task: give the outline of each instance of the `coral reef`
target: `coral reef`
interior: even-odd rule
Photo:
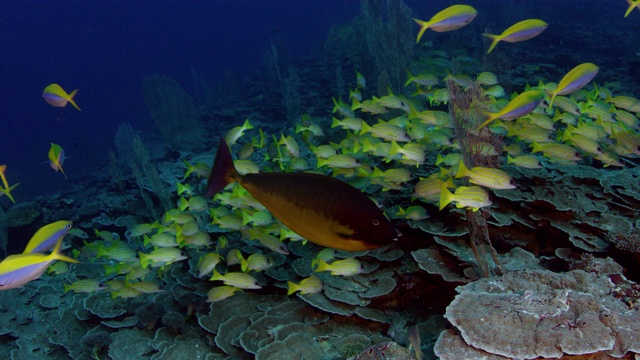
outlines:
[[[479,60],[483,45],[460,46],[475,30],[445,37],[434,33],[428,45],[414,45],[411,12],[400,0],[362,0],[360,17],[333,30],[325,45],[325,58],[315,56],[297,64],[287,58],[285,47],[273,45],[265,58],[267,69],[249,77],[225,98],[207,99],[213,92],[192,69],[202,91],[197,111],[190,96],[174,80],[154,74],[144,79],[145,99],[165,144],[124,124],[118,130],[109,171],[86,179],[51,197],[16,205],[6,212],[6,226],[0,209],[0,246],[7,237],[14,253],[32,227],[62,218],[72,220],[75,227],[64,240],[80,263],[48,273],[18,289],[0,292],[0,355],[7,359],[49,358],[54,359],[192,359],[409,359],[421,349],[425,358],[459,359],[552,358],[630,358],[640,353],[639,334],[640,172],[638,167],[640,110],[614,82],[614,72],[576,92],[555,97],[553,106],[542,103],[524,117],[498,120],[479,130],[487,112],[499,111],[510,104],[509,93],[534,89],[543,93],[556,87],[546,79],[559,79],[568,59],[555,66],[526,43],[505,60],[498,51]],[[349,252],[321,248],[286,228],[240,186],[229,186],[212,199],[202,197],[213,158],[209,143],[200,138],[201,133],[232,136],[235,166],[246,173],[309,172],[334,177],[361,190],[382,208],[399,231],[393,245],[367,251]],[[460,160],[468,167],[500,169],[516,188],[496,189],[481,184],[482,208],[460,204],[441,206],[443,190],[470,186],[472,182],[457,175]],[[319,270],[319,262],[330,265],[345,259],[356,265],[348,275]],[[289,282],[299,284],[313,276],[314,287],[288,295]],[[64,288],[85,280],[95,280],[96,288],[64,292]],[[560,155],[539,149],[551,144],[562,146]],[[253,128],[234,127],[249,117]],[[596,146],[579,136],[594,135]],[[571,61],[590,55],[577,51]],[[596,33],[587,41],[605,41]],[[513,159],[526,155],[524,165]]]
[[[572,271],[561,274],[541,270],[537,271],[512,271],[499,278],[491,279],[482,279],[458,288],[459,293],[447,309],[445,317],[459,330],[466,346],[452,347],[452,333],[444,331],[435,347],[436,354],[445,360],[463,357],[477,349],[508,358],[556,358],[564,355],[607,354],[614,357],[622,357],[628,352],[640,352],[640,337],[637,311],[614,295],[618,285],[611,281],[612,277],[623,283],[627,280],[618,273]]]

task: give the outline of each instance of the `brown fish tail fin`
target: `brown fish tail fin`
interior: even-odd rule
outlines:
[[[229,148],[223,137],[220,137],[220,142],[217,154],[212,168],[208,178],[207,189],[205,195],[207,198],[211,198],[229,184],[235,181],[238,174],[235,168]]]

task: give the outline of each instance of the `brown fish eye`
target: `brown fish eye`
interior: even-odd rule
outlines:
[[[373,219],[372,222],[373,225],[376,226],[380,224],[380,221],[376,219]]]

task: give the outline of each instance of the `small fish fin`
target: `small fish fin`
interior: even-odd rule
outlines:
[[[68,102],[73,106],[79,111],[81,111],[81,110],[75,102],[74,99],[73,99],[76,94],[78,90],[79,89],[74,89],[69,95]]]
[[[424,21],[414,18],[413,20],[421,27],[417,36],[416,43],[420,43],[419,42],[425,31],[429,28],[430,24],[429,22]]]
[[[339,237],[345,240],[363,240],[361,236],[360,236],[354,232],[349,233],[351,234],[346,234],[348,233],[338,231],[336,234]]]
[[[287,294],[288,296],[294,293],[299,290],[299,286],[296,284],[290,281],[288,281],[288,290]]]
[[[220,137],[220,142],[217,154],[207,182],[207,187],[205,195],[207,198],[211,198],[230,183],[234,182],[238,174],[234,166],[232,157],[228,146],[223,137]]]
[[[68,178],[61,165],[59,165],[58,168],[63,175],[64,175],[65,179],[69,179]]]
[[[488,117],[486,121],[485,121],[477,128],[478,130],[488,125],[492,122],[498,118],[496,117],[497,113],[486,113],[484,114]]]
[[[14,204],[16,203],[11,193],[12,190],[20,184],[20,182],[19,182],[12,185],[7,189],[0,189],[0,193],[1,193],[7,196]]]
[[[624,15],[624,18],[628,17],[628,16],[633,10],[636,6],[636,5],[633,1],[629,0],[627,0],[627,2],[629,5],[629,6]]]
[[[481,35],[488,38],[492,40],[492,42],[486,54],[489,54],[495,47],[501,39],[499,35],[485,33]]]
[[[50,258],[55,260],[59,260],[71,263],[79,263],[79,261],[75,259],[69,257],[63,254],[61,251],[62,242],[64,237],[61,237],[56,244],[52,252],[49,256]]]

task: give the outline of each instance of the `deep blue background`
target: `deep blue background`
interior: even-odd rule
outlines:
[[[23,182],[13,193],[18,201],[70,185],[84,173],[97,170],[107,171],[106,155],[114,146],[114,134],[119,123],[128,122],[141,131],[152,131],[153,123],[146,109],[142,93],[142,78],[154,73],[172,76],[188,90],[192,87],[191,66],[203,74],[210,83],[221,80],[225,72],[235,73],[239,78],[260,66],[274,33],[285,41],[293,57],[298,58],[308,55],[321,46],[331,26],[350,22],[360,11],[360,2],[356,0],[250,0],[198,1],[179,0],[73,1],[34,0],[30,1],[2,1],[0,13],[0,76],[2,110],[0,114],[0,164],[7,164],[9,183]],[[499,26],[522,20],[521,16],[549,18],[562,15],[565,21],[577,21],[577,12],[568,13],[567,7],[581,10],[584,22],[576,31],[601,31],[603,27],[616,29],[627,6],[623,0],[607,2],[568,0],[561,6],[557,0],[541,0],[537,14],[513,14],[514,19],[500,19]],[[480,10],[475,26],[482,32],[486,22],[497,21],[495,14],[510,18],[509,7],[516,1],[477,0],[465,2]],[[71,107],[53,108],[40,97],[44,87],[55,81],[69,92],[78,87],[76,101],[82,112]],[[70,180],[53,172],[46,163],[50,141],[64,146],[69,158],[64,165]],[[457,2],[446,1],[407,0],[407,4],[422,18],[427,19],[438,10]],[[598,9],[616,6],[615,19],[603,19]],[[625,21],[637,23],[640,16],[633,14]],[[7,205],[6,198],[1,196],[0,203]]]
[[[264,52],[269,49],[272,33],[285,38],[294,56],[305,56],[322,43],[331,25],[349,22],[359,11],[359,2],[334,0],[312,1],[283,0],[273,1],[156,1],[4,1],[0,15],[0,83],[2,87],[2,110],[0,117],[0,164],[8,164],[7,176],[10,183],[22,182],[13,192],[17,200],[68,185],[61,174],[54,173],[46,163],[50,141],[63,145],[69,158],[64,167],[71,181],[80,173],[102,168],[106,171],[106,153],[114,148],[113,139],[118,123],[127,122],[143,132],[152,129],[153,124],[144,104],[142,93],[142,79],[153,72],[176,78],[187,89],[192,86],[191,65],[203,74],[209,82],[220,80],[227,71],[239,76],[262,65]],[[45,86],[56,81],[68,92],[78,88],[76,99],[82,113],[71,107],[53,108],[42,100],[41,93]]]

